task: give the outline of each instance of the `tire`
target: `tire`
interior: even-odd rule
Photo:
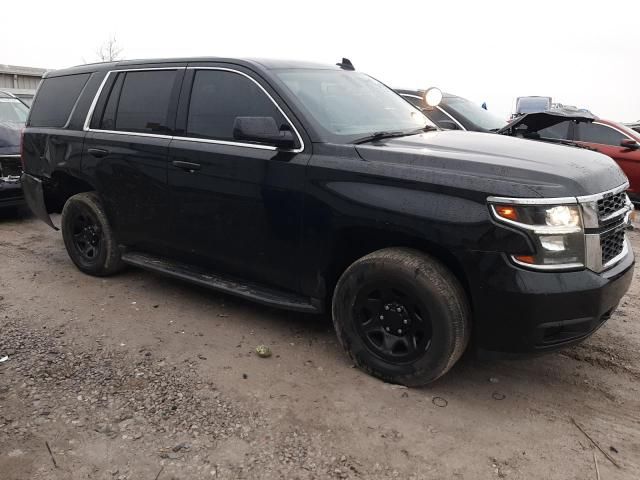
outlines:
[[[340,343],[357,366],[366,372],[387,382],[413,386],[426,385],[444,375],[462,355],[470,339],[470,310],[465,292],[456,277],[436,259],[419,251],[406,248],[387,248],[372,253],[354,262],[341,276],[334,291],[332,306],[333,323]]]
[[[85,273],[96,276],[108,276],[120,271],[124,266],[115,236],[106,215],[99,197],[95,192],[85,192],[74,195],[67,200],[62,211],[61,226],[64,243],[70,257],[79,270]]]

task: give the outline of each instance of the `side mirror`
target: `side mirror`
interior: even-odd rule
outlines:
[[[234,122],[233,131],[233,136],[235,140],[248,141],[269,144],[282,149],[291,149],[295,148],[295,140],[292,131],[288,129],[280,129],[273,117],[236,117]]]
[[[630,139],[624,139],[620,142],[620,146],[624,148],[632,150],[636,150],[640,149],[640,144],[634,140]]]
[[[441,128],[447,130],[460,130],[460,127],[452,120],[438,120],[437,125]]]

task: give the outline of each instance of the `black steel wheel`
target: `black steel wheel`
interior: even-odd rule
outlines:
[[[389,248],[374,252],[356,261],[343,273],[335,288],[332,305],[333,322],[340,342],[356,365],[368,373],[389,382],[413,386],[428,384],[446,373],[464,352],[470,337],[470,312],[465,292],[455,275],[433,257],[416,250],[405,248]]]
[[[62,213],[62,234],[68,254],[77,267],[82,271],[92,275],[101,276],[113,274],[123,268],[120,251],[114,234],[111,228],[98,195],[94,192],[84,192],[71,197],[66,201]]]
[[[99,256],[100,250],[102,246],[102,241],[101,236],[102,232],[98,221],[90,211],[84,211],[75,209],[70,220],[73,238],[73,244],[77,252],[88,262],[94,262]]]
[[[385,282],[373,282],[372,284],[364,286],[357,295],[354,305],[354,319],[356,323],[356,329],[371,352],[383,359],[397,363],[404,363],[411,362],[423,355],[430,346],[432,337],[432,329],[429,311],[421,299],[414,294],[411,289],[401,285],[388,286]]]

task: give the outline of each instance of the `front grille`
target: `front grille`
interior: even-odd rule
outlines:
[[[600,220],[606,219],[608,217],[624,208],[626,206],[627,198],[625,191],[615,194],[609,195],[597,201],[598,216]]]
[[[21,162],[19,157],[0,157],[0,177],[19,176],[22,174]]]
[[[602,264],[603,266],[623,252],[625,239],[625,228],[616,228],[601,234],[600,238],[602,254]]]

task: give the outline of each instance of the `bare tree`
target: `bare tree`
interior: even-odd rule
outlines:
[[[113,61],[121,59],[121,55],[123,51],[123,48],[119,46],[115,37],[115,36],[110,38],[99,47],[96,52],[99,60],[104,62]]]

